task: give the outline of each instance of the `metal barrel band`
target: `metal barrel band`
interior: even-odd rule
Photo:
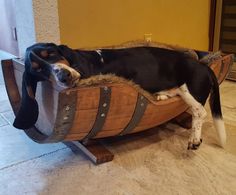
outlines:
[[[119,135],[121,136],[129,133],[132,132],[132,131],[137,125],[141,120],[143,115],[144,115],[144,113],[148,104],[148,99],[143,96],[144,95],[139,94],[137,100],[136,106],[132,117],[129,123]]]
[[[53,130],[51,134],[49,135],[42,134],[36,127],[34,127],[28,130],[25,130],[28,136],[29,136],[35,141],[39,143],[53,143],[62,141],[67,136],[69,131],[71,128],[75,115],[76,103],[77,99],[77,95],[76,91],[72,91],[68,94],[64,93],[60,93],[59,95],[58,110],[56,119],[55,123],[56,125]]]
[[[75,91],[69,91],[71,92],[61,93],[60,96],[58,104],[58,114],[56,122],[56,125],[54,129],[54,135],[52,141],[55,142],[55,140],[60,141],[64,140],[64,139],[68,134],[68,133],[72,126],[74,119],[76,111],[77,97],[77,92]]]
[[[95,122],[90,132],[84,137],[82,142],[85,143],[90,139],[94,138],[97,134],[103,127],[106,120],[107,115],[109,110],[111,97],[111,87],[104,86],[106,87],[100,87],[100,99],[98,109],[98,111]]]

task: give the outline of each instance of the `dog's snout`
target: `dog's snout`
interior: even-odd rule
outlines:
[[[57,74],[56,72],[59,81],[63,83],[66,83],[71,80],[71,72],[69,70],[65,69],[64,69],[57,70]]]

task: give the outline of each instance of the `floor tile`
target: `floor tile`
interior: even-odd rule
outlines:
[[[61,143],[49,144],[39,144],[32,141],[22,130],[18,130],[14,128],[14,127],[10,125],[8,125],[0,127],[0,169],[2,168],[11,166],[11,165],[26,161],[54,151],[66,147],[65,145]]]
[[[5,85],[1,84],[0,87],[0,101],[8,100],[8,96],[6,90]]]
[[[4,83],[3,75],[2,72],[2,68],[0,66],[0,85],[3,85]]]
[[[1,113],[1,114],[6,121],[8,121],[9,124],[13,124],[15,117],[15,116],[12,110],[5,112]]]
[[[8,59],[15,58],[15,56],[6,52],[5,52],[1,50],[0,51],[0,61],[5,60],[3,59]],[[4,82],[4,81],[2,73],[2,69],[0,66],[0,85],[5,83]],[[1,62],[0,64],[1,66]]]
[[[0,113],[10,111],[12,110],[9,100],[2,100],[4,101],[0,101]]]
[[[1,115],[0,113],[0,127],[7,125],[8,123]]]

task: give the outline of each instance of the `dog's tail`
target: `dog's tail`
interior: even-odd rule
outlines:
[[[214,125],[218,134],[219,139],[220,143],[221,146],[224,147],[226,143],[226,134],[225,127],[222,114],[221,107],[220,99],[219,86],[217,79],[213,71],[209,68],[210,77],[212,82],[212,89],[210,94],[210,98],[209,103],[210,101],[210,107],[213,119]]]

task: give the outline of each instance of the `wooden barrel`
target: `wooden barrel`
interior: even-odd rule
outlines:
[[[62,90],[48,81],[38,83],[36,96],[39,106],[39,117],[37,122],[34,127],[25,130],[25,133],[33,140],[39,143],[47,143],[64,141],[83,140],[84,141],[95,138],[103,138],[113,136],[118,136],[138,132],[154,127],[170,120],[176,117],[185,111],[189,107],[178,97],[174,97],[166,100],[158,101],[154,101],[139,92],[131,86],[121,83],[105,84],[92,87],[79,87],[70,89]],[[3,72],[7,91],[14,113],[17,113],[21,99],[21,83],[24,66],[23,62],[19,59],[14,59],[10,60],[4,60],[2,63]],[[219,83],[223,81],[229,71],[229,67],[233,62],[233,55],[227,55],[213,62],[210,66],[217,76]]]

